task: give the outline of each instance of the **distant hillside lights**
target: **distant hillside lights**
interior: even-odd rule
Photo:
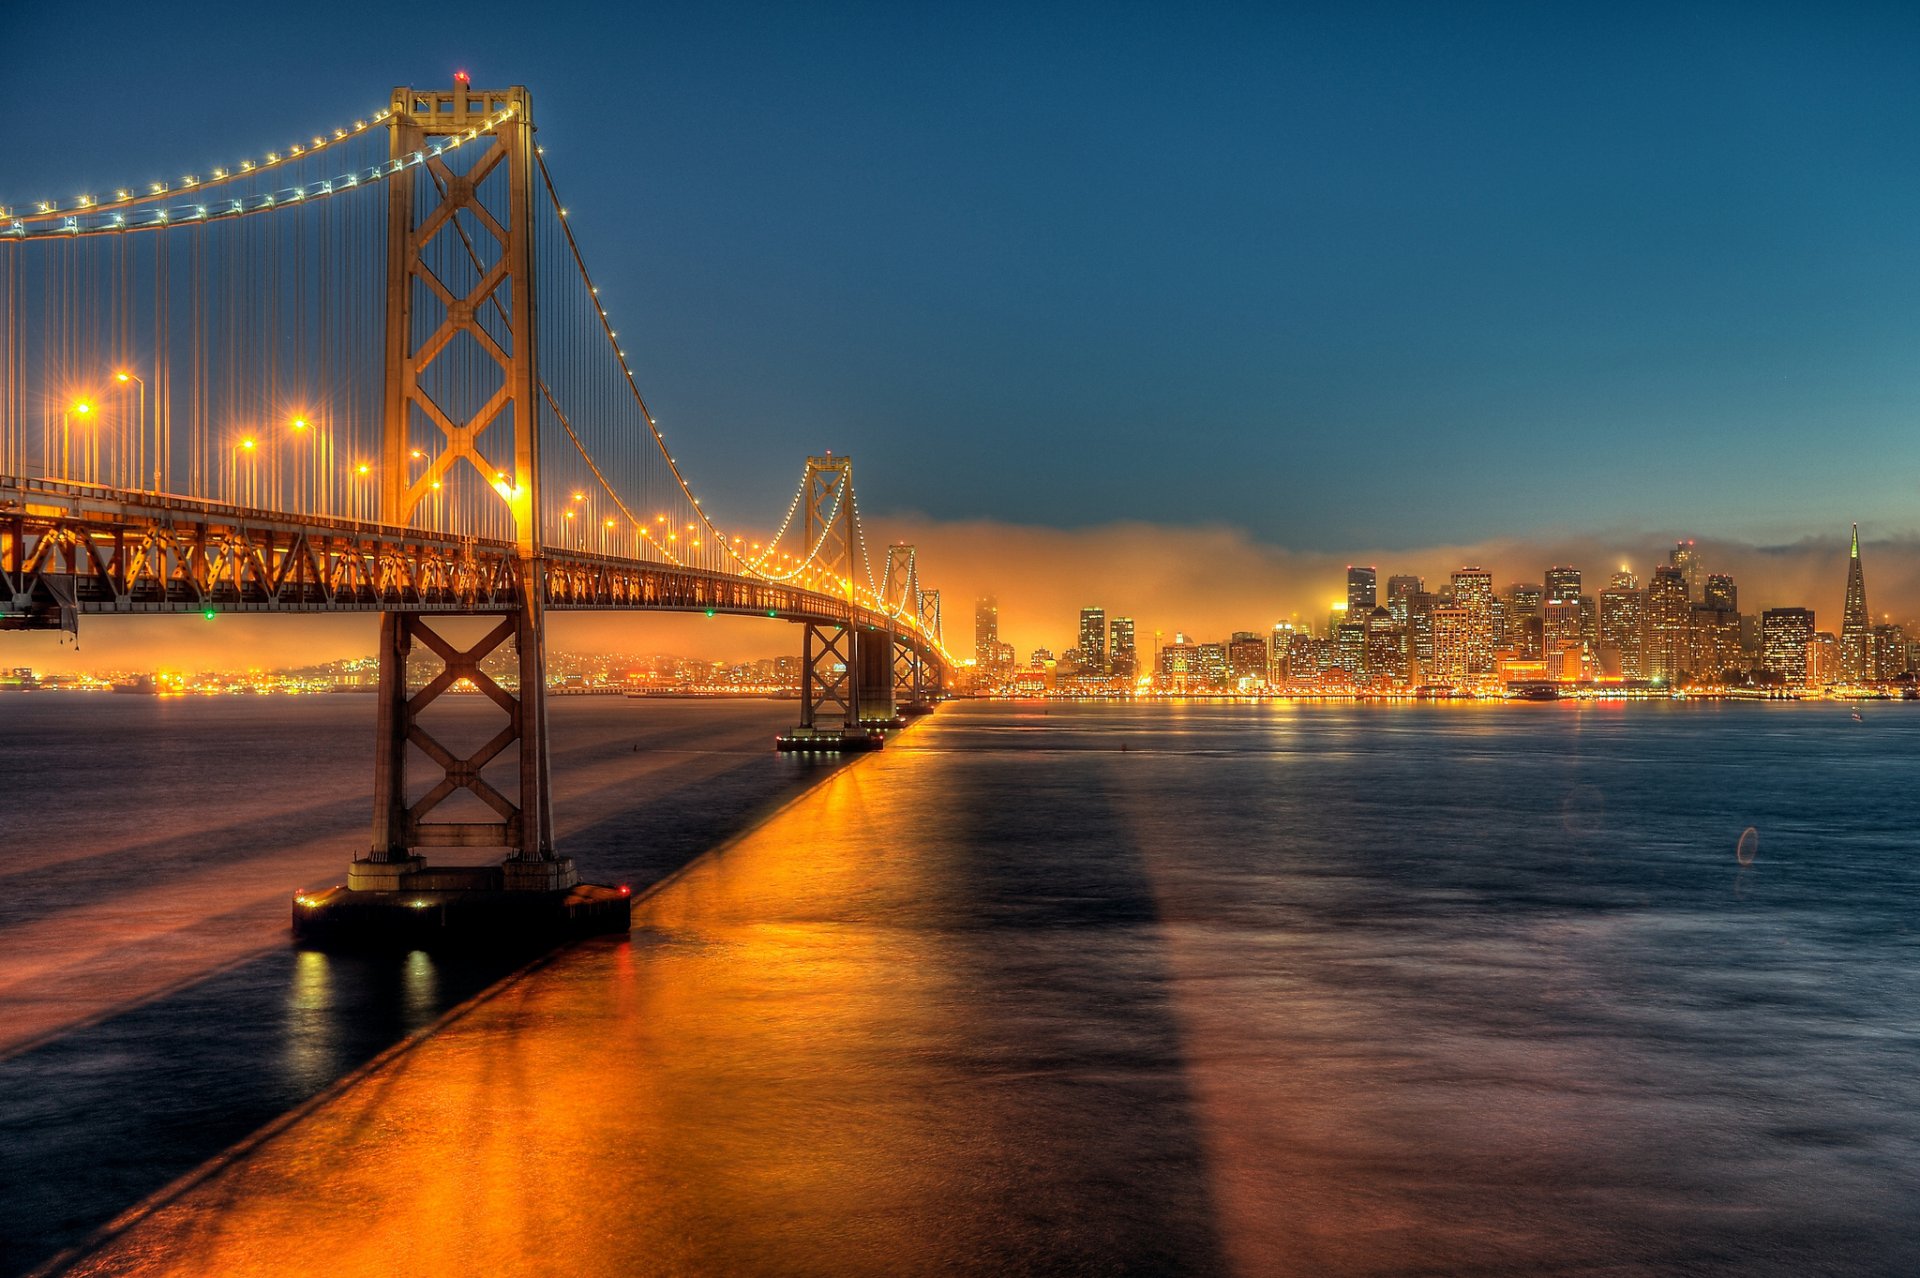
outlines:
[[[1058,655],[1043,647],[1018,666],[1012,644],[1000,639],[996,598],[976,601],[975,691],[981,695],[1084,697],[1423,697],[1914,696],[1916,655],[1902,625],[1870,619],[1856,529],[1849,553],[1843,625],[1838,635],[1817,630],[1814,610],[1791,605],[1742,614],[1737,583],[1729,573],[1708,571],[1695,541],[1681,541],[1644,580],[1626,564],[1606,575],[1606,588],[1594,592],[1577,565],[1545,568],[1541,584],[1517,583],[1496,591],[1492,572],[1477,566],[1460,567],[1436,593],[1416,574],[1389,575],[1382,604],[1374,566],[1348,566],[1344,591],[1318,627],[1294,617],[1260,630],[1235,630],[1224,644],[1179,631],[1154,633],[1149,653],[1136,654],[1134,621],[1092,604],[1079,609],[1074,645]]]

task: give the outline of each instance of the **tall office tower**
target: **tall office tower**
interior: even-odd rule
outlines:
[[[1405,684],[1408,675],[1407,634],[1405,628],[1395,625],[1389,609],[1376,607],[1368,618],[1365,626],[1366,636],[1365,666],[1371,683],[1377,687],[1390,683]]]
[[[975,615],[975,685],[993,686],[1010,670],[1012,663],[1010,658],[1002,666],[1001,647],[998,635],[997,596],[984,596],[976,598]]]
[[[1812,687],[1821,687],[1837,682],[1840,678],[1840,647],[1838,637],[1831,632],[1817,631],[1810,637],[1807,646],[1807,686]]]
[[[1431,609],[1432,655],[1427,665],[1429,683],[1438,686],[1456,686],[1466,683],[1470,677],[1473,646],[1473,612],[1467,607],[1451,606]]]
[[[1699,562],[1695,542],[1690,539],[1677,543],[1670,557],[1671,565],[1680,571],[1687,590],[1689,602],[1698,597]]]
[[[1272,630],[1270,648],[1269,683],[1275,686],[1282,686],[1288,681],[1290,673],[1290,660],[1296,629],[1292,621],[1275,622]]]
[[[1640,590],[1640,584],[1636,575],[1624,567],[1622,570],[1611,575],[1609,589],[1636,591]]]
[[[1546,603],[1576,601],[1581,594],[1582,580],[1580,570],[1574,567],[1560,566],[1547,569],[1544,580]]]
[[[1562,644],[1570,643],[1578,646],[1583,643],[1581,610],[1577,597],[1566,600],[1551,600],[1544,605],[1542,623],[1541,652],[1549,656],[1557,652]]]
[[[1867,679],[1870,664],[1871,624],[1866,602],[1857,528],[1857,523],[1853,528],[1847,581],[1840,638],[1842,675],[1850,681]]]
[[[1745,666],[1744,654],[1741,649],[1739,616],[1737,612],[1713,607],[1703,603],[1693,606],[1690,619],[1688,668],[1700,682],[1721,683],[1727,672],[1740,670]]]
[[[1357,682],[1367,673],[1366,660],[1366,629],[1364,625],[1353,622],[1340,624],[1333,636],[1336,668],[1344,670]]]
[[[1131,681],[1137,676],[1138,668],[1135,640],[1135,626],[1132,618],[1116,617],[1110,623],[1110,643],[1108,653],[1111,675]]]
[[[1217,643],[1198,644],[1195,650],[1195,660],[1201,682],[1205,688],[1215,690],[1223,688],[1228,684],[1228,666],[1226,645]]]
[[[1407,627],[1411,637],[1414,660],[1424,667],[1431,663],[1433,653],[1432,644],[1431,615],[1438,602],[1435,595],[1423,589],[1407,596]]]
[[[1396,624],[1404,628],[1408,623],[1408,600],[1423,591],[1425,585],[1418,575],[1391,575],[1386,583],[1387,599],[1386,605]]]
[[[1250,686],[1261,686],[1267,682],[1269,671],[1269,652],[1266,638],[1256,632],[1233,632],[1227,647],[1227,664],[1231,679],[1236,683],[1243,679],[1247,680]]]
[[[1376,569],[1370,566],[1364,567],[1349,566],[1347,570],[1347,602],[1349,620],[1362,623],[1377,605]]]
[[[1714,573],[1707,576],[1703,597],[1703,601],[1707,606],[1730,612],[1737,612],[1737,589],[1731,575]]]
[[[977,664],[986,665],[993,656],[998,639],[997,598],[992,596],[984,596],[976,599],[975,618],[975,652]]]
[[[1581,595],[1578,599],[1581,620],[1580,627],[1581,640],[1590,651],[1598,647],[1598,634],[1597,603],[1595,597],[1590,595]]]
[[[1523,583],[1510,586],[1504,597],[1502,646],[1523,658],[1535,658],[1541,654],[1541,622],[1545,596],[1541,587]]]
[[[1615,574],[1615,584],[1601,594],[1598,604],[1598,636],[1599,660],[1602,671],[1627,679],[1646,678],[1642,654],[1645,625],[1644,597],[1637,588],[1637,579],[1630,573]]]
[[[1320,668],[1318,643],[1304,630],[1295,630],[1288,644],[1286,678],[1287,684],[1311,685],[1319,680]]]
[[[1867,679],[1874,682],[1886,682],[1895,679],[1907,670],[1907,647],[1904,627],[1898,624],[1882,624],[1871,627]]]
[[[1644,677],[1670,683],[1686,671],[1690,656],[1688,634],[1691,618],[1691,603],[1683,568],[1669,565],[1656,568],[1648,589],[1645,608],[1646,626],[1643,650]]]
[[[1764,668],[1781,676],[1790,687],[1806,686],[1808,679],[1808,646],[1815,631],[1815,612],[1804,608],[1776,608],[1763,611],[1761,619],[1761,638]]]
[[[1104,675],[1108,671],[1107,648],[1107,618],[1103,607],[1082,607],[1079,617],[1079,639],[1080,665],[1093,673]]]
[[[1465,610],[1469,616],[1468,672],[1471,676],[1493,673],[1494,668],[1494,654],[1498,645],[1496,604],[1491,573],[1478,567],[1468,566],[1454,572],[1451,577],[1455,606]]]

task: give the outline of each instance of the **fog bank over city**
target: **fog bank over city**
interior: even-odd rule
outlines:
[[[1456,568],[1473,564],[1491,570],[1498,590],[1514,582],[1538,583],[1549,565],[1578,566],[1596,592],[1623,564],[1645,577],[1684,536],[1696,541],[1702,569],[1734,576],[1743,612],[1795,605],[1813,608],[1823,629],[1838,627],[1846,578],[1849,529],[1844,522],[1790,544],[1763,546],[1715,538],[1705,529],[1553,531],[1470,544],[1357,548],[1347,556],[1290,550],[1225,526],[1171,526],[1129,521],[1073,530],[993,521],[942,521],[912,515],[873,518],[870,549],[880,570],[886,541],[917,545],[929,587],[942,591],[946,639],[960,658],[972,657],[972,599],[981,594],[998,596],[1002,636],[1020,649],[1071,644],[1078,608],[1092,604],[1137,621],[1143,641],[1156,630],[1214,639],[1294,618],[1319,626],[1332,603],[1345,597],[1345,569],[1351,564],[1375,565],[1383,583],[1390,574],[1419,574],[1436,590]],[[48,671],[167,668],[187,671],[292,667],[372,653],[378,620],[371,616],[254,617],[224,613],[212,622],[196,617],[86,618],[77,644],[65,636],[32,633],[8,635],[2,664]],[[549,617],[552,643],[574,651],[666,652],[733,661],[797,652],[794,628],[757,619],[555,613]],[[1920,535],[1881,536],[1869,526],[1861,531],[1868,600],[1874,619],[1910,620],[1920,593]]]

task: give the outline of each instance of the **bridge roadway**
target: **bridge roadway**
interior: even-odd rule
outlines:
[[[191,498],[55,480],[0,476],[0,630],[72,628],[80,615],[128,615],[196,612],[390,612],[449,613],[514,609],[522,599],[522,575],[515,545],[510,540],[466,537],[355,519],[289,514]],[[825,626],[847,625],[894,631],[900,641],[921,651],[924,639],[897,617],[836,594],[703,569],[548,545],[535,562],[546,609],[681,611],[763,616]]]

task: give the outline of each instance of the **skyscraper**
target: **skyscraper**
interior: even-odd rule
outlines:
[[[1715,573],[1707,575],[1703,602],[1710,607],[1731,612],[1737,612],[1737,589],[1731,575]]]
[[[1498,645],[1495,602],[1491,573],[1478,567],[1468,566],[1454,572],[1451,576],[1455,606],[1465,610],[1468,618],[1467,671],[1470,675],[1492,674],[1494,668],[1494,654]]]
[[[1613,584],[1601,594],[1598,604],[1598,635],[1599,663],[1603,672],[1627,679],[1644,679],[1643,646],[1645,624],[1644,597],[1637,587],[1637,579],[1630,573],[1614,574]]]
[[[1108,671],[1107,650],[1107,621],[1104,609],[1100,607],[1084,607],[1080,610],[1078,647],[1082,666],[1091,672],[1104,674]]]
[[[1842,675],[1849,680],[1863,680],[1868,678],[1872,652],[1871,624],[1866,602],[1857,524],[1853,528],[1842,624],[1839,638]]]
[[[1685,671],[1691,656],[1688,637],[1692,607],[1682,567],[1669,565],[1656,568],[1648,589],[1645,609],[1646,629],[1642,652],[1644,676],[1670,683]]]
[[[1001,647],[998,634],[997,597],[983,596],[976,599],[975,614],[975,680],[981,684],[991,684],[1003,675]]]
[[[1430,684],[1445,686],[1459,686],[1469,681],[1472,644],[1472,612],[1466,607],[1435,607],[1430,612],[1432,652],[1428,678]]]
[[[1698,597],[1699,560],[1694,541],[1690,539],[1676,544],[1670,558],[1671,566],[1679,570],[1686,589],[1689,602]]]
[[[1108,653],[1110,672],[1116,678],[1132,680],[1137,676],[1138,666],[1135,645],[1135,626],[1132,617],[1115,617],[1110,622],[1110,643]]]
[[[1815,612],[1802,608],[1774,608],[1761,613],[1763,662],[1766,669],[1781,676],[1789,686],[1805,686],[1808,681],[1808,646],[1815,631]]]
[[[1347,570],[1347,606],[1348,620],[1361,624],[1377,605],[1376,569],[1370,566],[1364,567],[1349,566]]]
[[[1250,686],[1260,686],[1267,682],[1269,670],[1269,652],[1266,638],[1258,632],[1233,632],[1227,647],[1227,664],[1232,681],[1246,680]]]
[[[1577,601],[1581,594],[1582,580],[1580,570],[1574,567],[1560,566],[1547,569],[1544,579],[1546,603]]]
[[[1387,579],[1387,607],[1396,625],[1404,627],[1409,624],[1409,600],[1424,590],[1423,580],[1418,575],[1393,575]]]

